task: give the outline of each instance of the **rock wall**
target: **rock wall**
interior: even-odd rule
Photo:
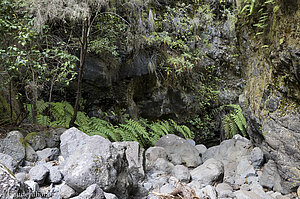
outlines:
[[[299,87],[300,79],[300,34],[299,29],[300,5],[300,1],[278,1],[276,5],[280,6],[277,12],[268,15],[267,27],[262,36],[257,36],[257,30],[251,26],[240,26],[238,34],[239,47],[241,51],[242,59],[244,66],[244,78],[246,82],[243,95],[240,96],[240,102],[248,118],[249,129],[248,134],[254,143],[262,148],[267,159],[274,161],[281,180],[280,186],[275,187],[279,192],[289,192],[296,189],[300,183],[300,170],[299,166],[300,158],[300,118],[300,85]],[[252,20],[258,17],[253,14]]]

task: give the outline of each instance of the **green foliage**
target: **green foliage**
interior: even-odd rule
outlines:
[[[191,10],[190,5],[183,3],[177,3],[175,7],[166,6],[164,14],[154,14],[151,12],[152,19],[154,20],[155,28],[150,31],[144,38],[148,46],[154,46],[159,48],[165,56],[163,62],[160,66],[164,68],[167,74],[175,73],[176,74],[180,74],[187,71],[191,71],[197,64],[199,60],[199,53],[200,48],[196,49],[190,46],[191,43],[197,43],[200,39],[198,35],[200,27],[199,26],[200,21],[204,21],[208,24],[212,21],[213,15],[208,5],[203,5],[197,1],[193,7],[194,11],[190,13],[186,10]]]
[[[255,28],[256,36],[264,34],[267,27],[269,26],[268,21],[269,20],[271,15],[277,12],[280,8],[277,1],[273,0],[262,1],[260,0],[244,0],[243,5],[243,7],[240,13],[240,15],[244,17],[246,19],[246,23],[249,24]]]
[[[244,136],[246,136],[247,126],[246,120],[242,112],[241,106],[233,104],[228,104],[230,105],[225,105],[221,107],[221,110],[227,111],[227,112],[222,118],[222,124],[225,134],[225,138],[228,139],[232,138],[235,135],[239,133],[240,133]]]
[[[173,133],[180,135],[187,139],[189,138],[193,138],[194,136],[193,132],[185,125],[179,125],[173,120],[153,122],[149,123],[146,119],[141,119],[138,121],[131,119],[125,119],[124,123],[115,126],[111,123],[105,120],[94,117],[89,118],[86,114],[82,112],[78,112],[77,118],[75,124],[79,126],[77,128],[89,135],[99,135],[111,140],[112,141],[135,141],[139,142],[142,147],[146,147],[153,146],[157,141],[161,137],[168,134]],[[47,126],[46,125],[54,127],[63,127],[67,128],[71,119],[74,110],[72,106],[67,102],[53,102],[49,103],[42,101],[38,101],[38,124]],[[31,120],[32,116],[31,105],[27,104],[27,110],[29,111],[29,115],[28,119]]]

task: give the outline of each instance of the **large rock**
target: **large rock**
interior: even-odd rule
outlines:
[[[48,181],[51,183],[55,183],[53,184],[60,183],[63,177],[58,167],[56,166],[51,167],[49,168],[49,172]]]
[[[60,197],[63,199],[67,199],[72,197],[75,196],[76,193],[75,190],[74,190],[70,187],[67,185],[65,184],[60,187],[60,192],[59,190],[60,194]]]
[[[17,180],[13,175],[4,165],[0,163],[0,198],[7,199],[14,199],[19,197],[20,196],[23,198],[31,198],[30,195],[31,193],[32,195],[32,190],[24,183]]]
[[[44,160],[48,161],[57,160],[57,159],[59,155],[59,149],[57,148],[46,148],[44,149],[36,152],[39,158],[39,160]]]
[[[224,167],[222,162],[214,159],[208,159],[201,165],[194,169],[190,172],[192,179],[192,181],[197,181],[201,183],[201,184],[205,186],[208,185],[212,185],[216,182],[222,181],[223,180],[224,172]]]
[[[234,192],[234,193],[236,197],[236,199],[264,199],[262,198],[258,195],[255,193],[250,191],[240,190],[236,192]]]
[[[37,182],[39,184],[43,184],[45,180],[49,173],[49,169],[43,165],[41,164],[42,165],[38,165],[32,168],[29,172],[29,176],[30,180]]]
[[[283,191],[282,189],[281,180],[280,176],[278,172],[276,163],[272,160],[269,160],[264,166],[262,174],[259,179],[260,184],[264,187],[267,188],[272,189],[276,191],[282,192]]]
[[[267,153],[270,159],[274,161],[278,170],[279,175],[281,178],[281,184],[282,188],[281,193],[288,193],[291,191],[296,191],[297,187],[300,186],[300,167],[299,169],[300,155],[299,141],[300,139],[300,114],[296,115],[289,115],[282,117],[277,114],[271,114],[272,120],[268,120],[263,124],[262,128],[265,133],[264,135],[265,141],[267,144],[262,147]]]
[[[47,134],[46,144],[48,148],[52,148],[59,147],[60,145],[60,136],[67,130],[64,128],[56,128],[58,129],[53,129],[48,132],[45,132],[46,136]]]
[[[186,140],[175,135],[171,134],[170,134],[161,138],[157,141],[156,146],[158,146],[163,147],[166,151],[172,163],[176,165],[181,164],[183,164],[188,167],[196,167],[202,163],[201,158],[197,149]]]
[[[144,178],[145,173],[144,170],[144,164],[143,166],[144,160],[144,149],[140,147],[139,143],[135,141],[130,141],[126,142],[116,142],[112,143],[115,148],[119,151],[123,151],[122,150],[124,147],[126,151],[125,151],[127,162],[128,160],[128,167],[129,171],[132,176],[133,179],[135,183],[142,181]]]
[[[32,132],[28,134],[27,134],[25,139],[32,147],[35,151],[40,150],[41,150],[47,147],[47,142],[46,144],[47,137],[44,132]]]
[[[264,159],[262,150],[259,147],[255,147],[252,151],[251,153],[250,160],[252,163],[252,165],[256,168],[260,168],[258,167],[262,166]]]
[[[85,134],[77,129],[78,128],[73,127],[65,131],[60,137],[61,142],[60,145],[61,154],[65,160],[77,149],[77,147],[84,143],[85,143],[85,138],[87,138],[89,136]]]
[[[224,161],[229,162],[239,162],[242,158],[244,156],[249,155],[251,151],[249,149],[251,145],[250,141],[245,138],[241,137],[237,135],[235,138],[228,140],[223,141],[220,145],[211,147],[206,150],[202,155],[202,160],[205,161],[208,159],[212,158],[223,161],[225,163]]]
[[[17,163],[11,156],[6,154],[0,153],[0,162],[6,166],[10,171],[15,172],[15,171],[17,167]]]
[[[147,149],[145,153],[146,163],[146,170],[151,170],[153,166],[153,165],[158,158],[162,158],[166,160],[168,159],[167,156],[166,150],[162,147],[151,147]]]
[[[99,186],[100,185],[94,184],[92,185],[91,185],[84,191],[78,196],[71,198],[74,199],[106,199],[106,198],[103,191]]]
[[[78,192],[81,192],[89,186],[93,184],[97,184],[105,191],[114,193],[121,198],[126,198],[131,190],[133,185],[131,176],[128,172],[128,163],[126,157],[126,148],[118,147],[118,150],[114,148],[110,141],[98,135],[92,136],[85,136],[85,134],[73,128],[68,130],[61,136],[62,139],[61,144],[65,150],[65,155],[69,156],[65,162],[63,174],[65,180],[68,185]],[[69,137],[72,132],[74,132],[74,137],[77,142],[75,148],[70,146],[69,140],[65,140],[65,138]],[[77,140],[76,138],[81,138],[81,140]]]
[[[188,183],[190,180],[191,176],[189,171],[188,168],[182,165],[177,165],[173,168],[172,173],[172,175],[180,182],[184,182]]]
[[[38,157],[38,156],[37,154],[31,146],[32,145],[26,144],[25,147],[25,160],[30,162],[34,162],[37,161]]]
[[[251,176],[255,176],[256,174],[256,173],[252,165],[251,166],[247,158],[242,158],[244,159],[241,159],[237,167],[235,177],[235,183],[239,185],[240,185],[244,184],[247,180],[247,178]]]
[[[16,131],[11,131],[7,136],[7,137],[2,140],[0,140],[0,153],[3,153],[9,155],[16,160],[18,164],[21,164],[23,161],[25,157],[25,149],[24,147],[25,143],[23,143],[24,139],[23,135],[20,132]]]

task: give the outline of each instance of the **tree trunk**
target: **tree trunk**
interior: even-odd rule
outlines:
[[[77,85],[77,89],[76,100],[74,108],[74,113],[71,120],[70,119],[69,127],[73,127],[76,120],[77,114],[79,107],[79,101],[81,96],[81,92],[82,82],[83,72],[85,61],[86,56],[87,52],[88,42],[87,40],[88,36],[88,18],[85,18],[83,22],[82,33],[81,45],[80,58],[80,63],[78,79]]]

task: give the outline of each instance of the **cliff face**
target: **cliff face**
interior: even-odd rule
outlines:
[[[243,95],[240,96],[240,101],[248,118],[249,129],[248,133],[253,142],[262,148],[267,159],[271,159],[275,161],[277,165],[278,172],[281,178],[281,184],[274,188],[284,193],[296,189],[300,184],[300,170],[299,166],[300,158],[300,81],[300,31],[299,27],[300,9],[300,1],[278,1],[279,10],[268,15],[267,25],[262,35],[258,36],[257,31],[253,26],[240,26],[238,37],[239,44],[238,46],[241,51],[242,59],[244,66],[244,78],[246,82]],[[259,17],[257,13],[251,20]]]

